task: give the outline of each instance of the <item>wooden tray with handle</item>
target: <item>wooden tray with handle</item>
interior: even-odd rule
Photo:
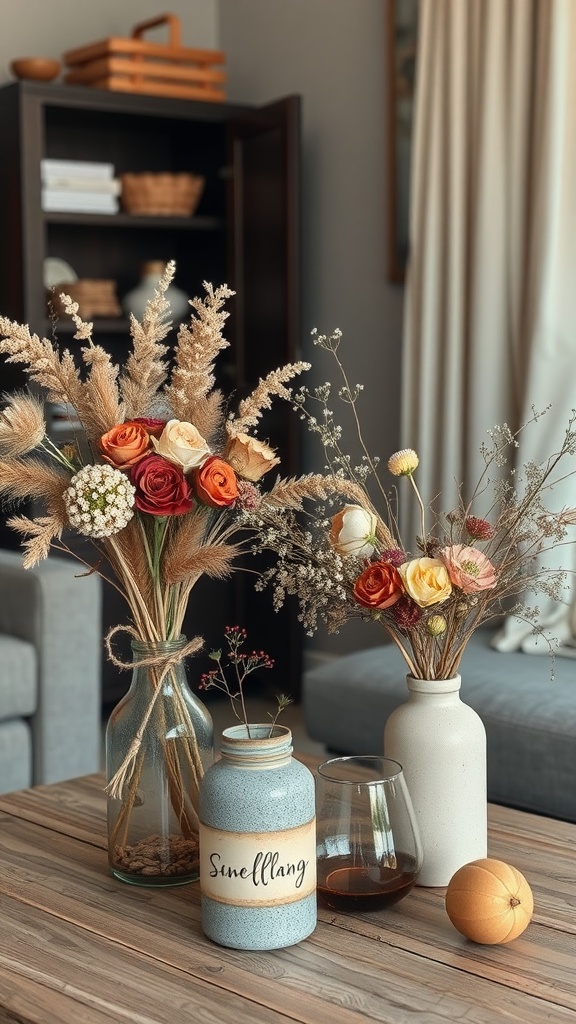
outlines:
[[[225,62],[225,55],[221,51],[184,48],[181,44],[181,28],[179,18],[172,14],[163,14],[134,26],[131,37],[112,37],[63,54],[63,61],[66,71],[64,82],[71,84],[79,84],[104,89],[177,98],[206,100],[218,102],[227,99],[223,87],[227,74],[220,68]],[[167,44],[146,41],[142,37],[147,30],[162,25],[167,25],[169,40]]]

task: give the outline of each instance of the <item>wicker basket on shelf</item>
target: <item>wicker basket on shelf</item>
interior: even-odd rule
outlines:
[[[169,173],[125,173],[120,175],[122,187],[121,200],[123,209],[130,214],[157,216],[191,216],[196,209],[201,198],[205,182],[205,178],[189,173]]]
[[[105,279],[91,279],[87,278],[57,285],[48,292],[48,300],[56,314],[60,315],[64,313],[64,308],[59,296],[64,293],[70,296],[79,306],[79,314],[82,318],[89,319],[93,317],[99,317],[114,318],[122,316],[122,310],[117,297],[115,280]]]

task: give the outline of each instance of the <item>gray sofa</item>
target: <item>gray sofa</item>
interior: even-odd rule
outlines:
[[[35,785],[53,782],[97,771],[100,763],[101,729],[101,580],[95,575],[80,579],[74,578],[82,570],[71,560],[52,556],[32,570],[23,570],[21,553],[1,550],[0,555],[0,793]]]
[[[555,679],[550,678],[551,662],[547,655],[501,654],[490,647],[491,631],[480,630],[471,638],[461,664],[461,698],[479,713],[487,731],[489,799],[495,802],[576,822],[576,659],[555,658]],[[303,706],[306,729],[312,738],[325,744],[330,751],[346,754],[378,754],[383,752],[383,731],[387,716],[407,697],[405,665],[395,645],[387,645],[344,656],[305,673],[303,681]]]

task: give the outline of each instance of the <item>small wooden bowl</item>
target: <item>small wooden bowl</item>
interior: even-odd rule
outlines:
[[[14,59],[10,65],[10,69],[16,78],[23,79],[41,81],[50,81],[57,77],[60,71],[61,66],[59,60],[39,57],[25,57]]]

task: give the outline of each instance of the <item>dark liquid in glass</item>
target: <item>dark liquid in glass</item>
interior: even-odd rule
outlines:
[[[332,909],[351,912],[373,911],[390,906],[404,898],[414,885],[417,875],[417,862],[412,856],[402,853],[396,853],[397,866],[393,868],[373,866],[355,866],[353,858],[344,856],[322,859],[318,862],[318,895],[320,903]]]

